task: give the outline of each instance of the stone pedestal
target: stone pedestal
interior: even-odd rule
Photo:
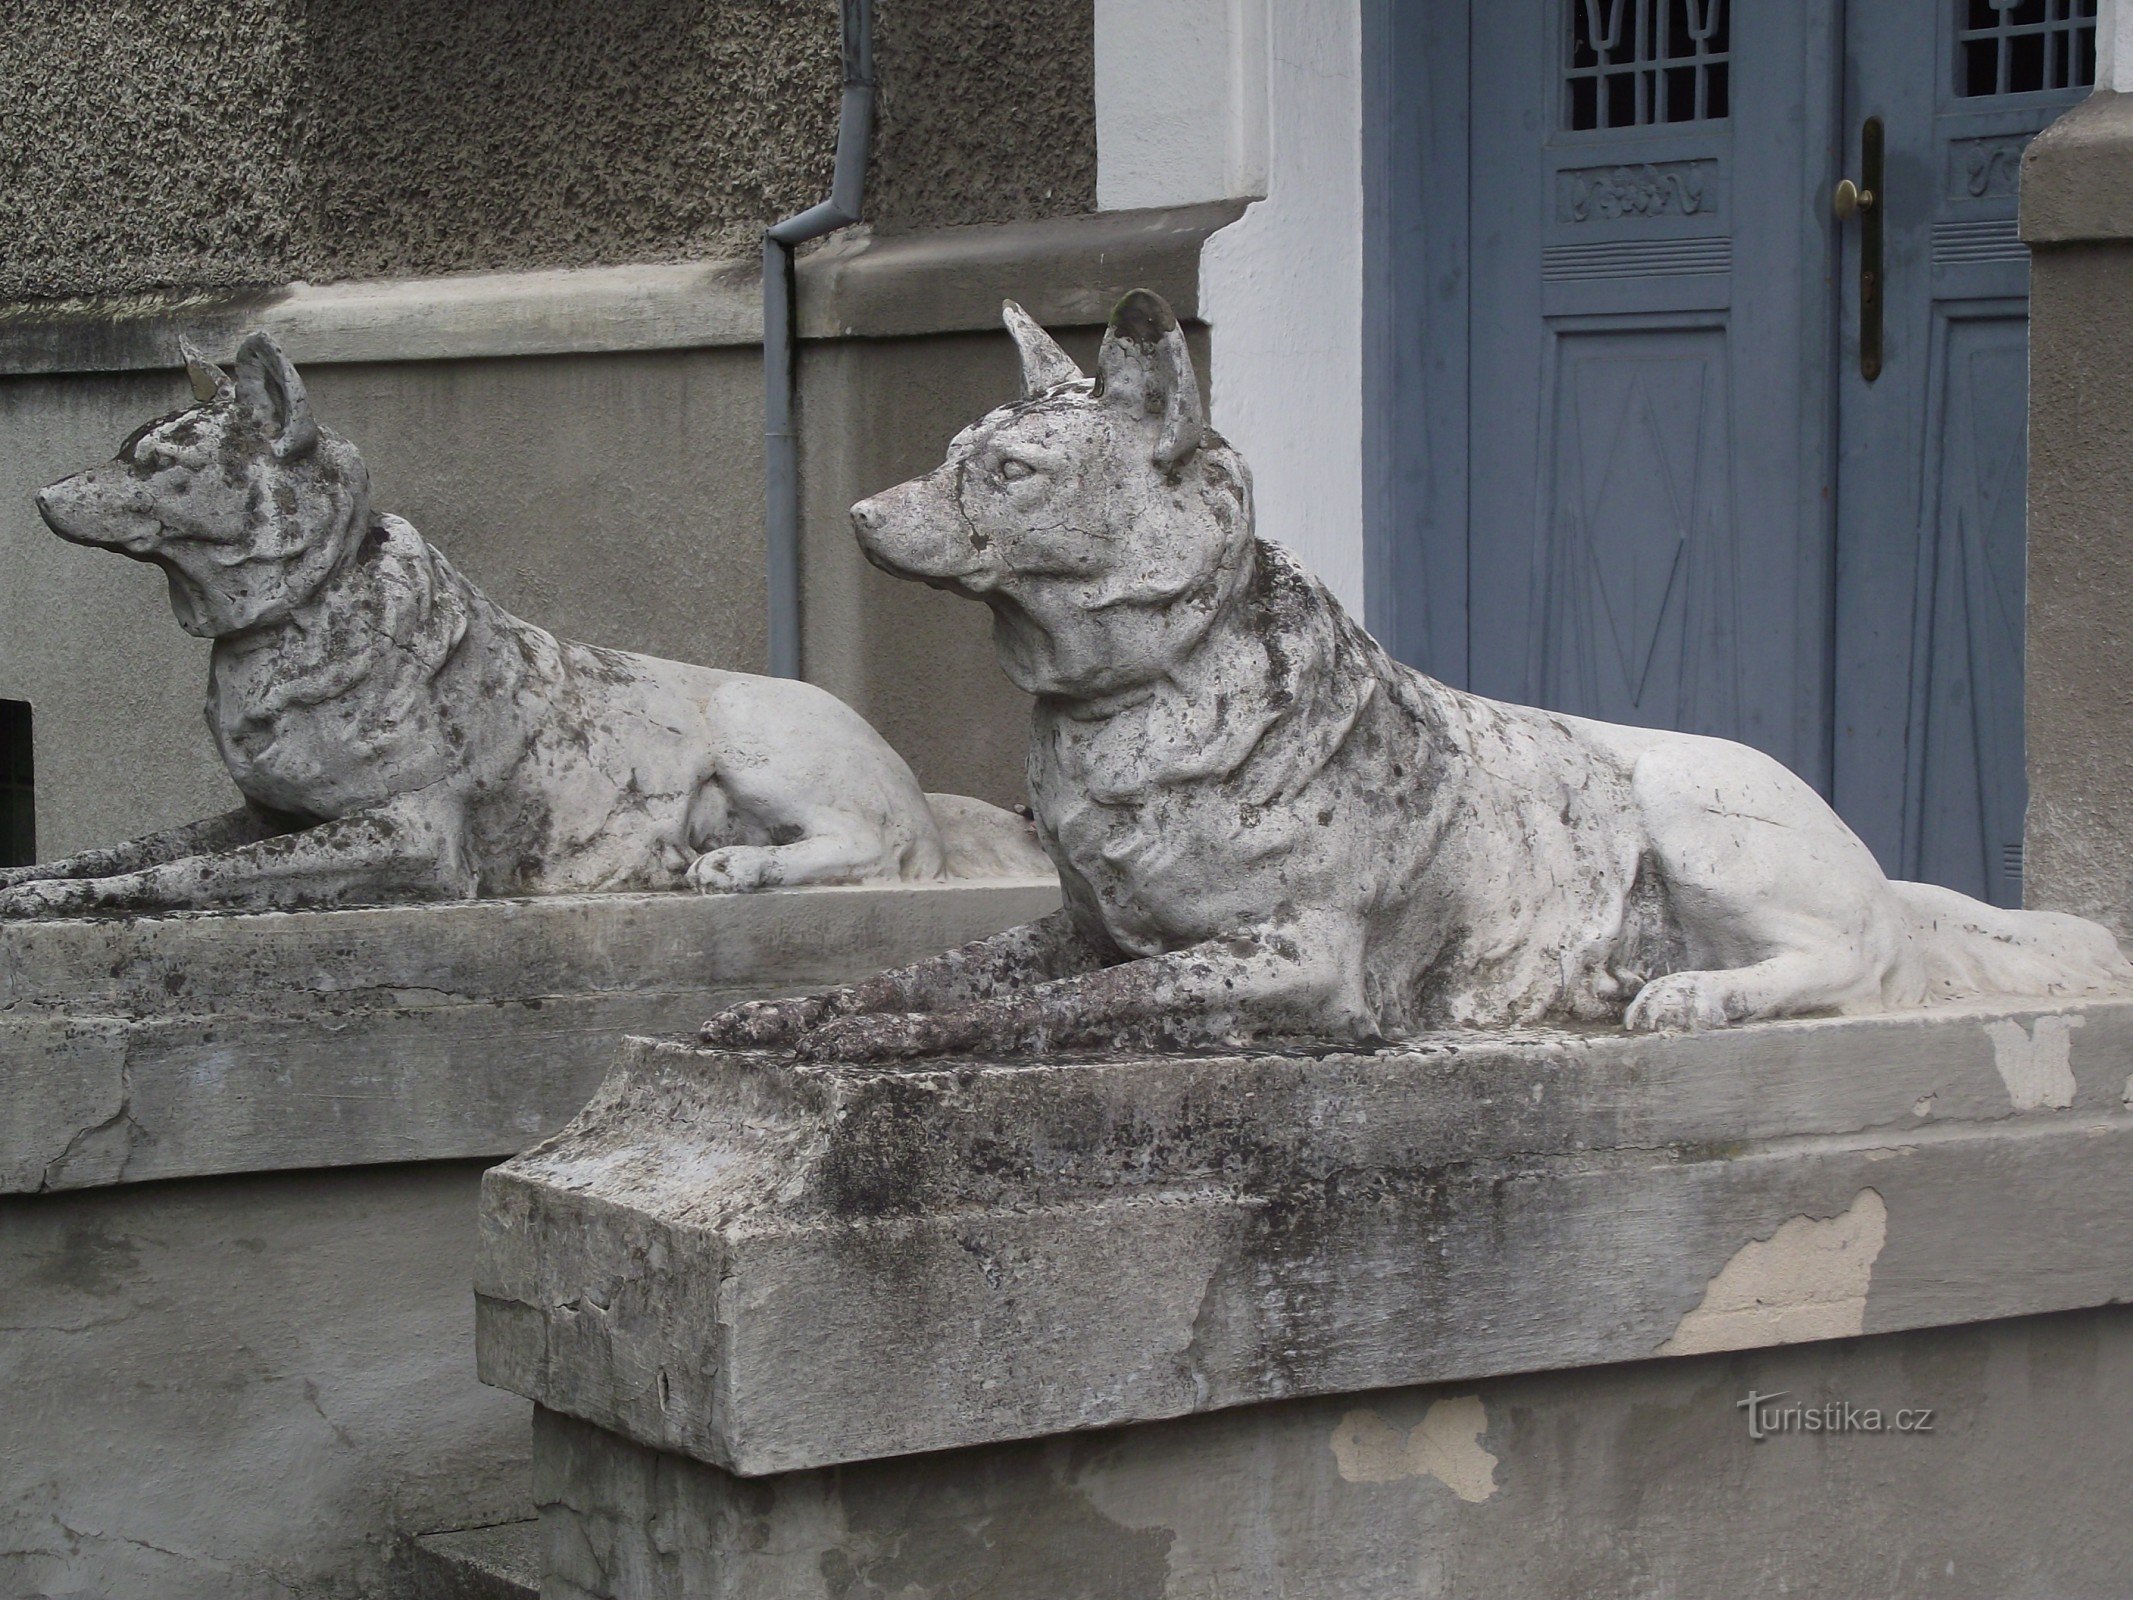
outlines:
[[[595,895],[335,911],[0,922],[0,1194],[214,1174],[508,1155],[565,1123],[595,1089],[626,1030],[688,1030],[735,1001],[838,983],[1042,916],[1059,903],[1056,883],[1005,881],[949,885],[888,884],[739,895]]]
[[[114,1600],[283,1600],[287,1595],[382,1596],[400,1533],[498,1522],[527,1514],[527,1406],[475,1381],[469,1365],[471,1263],[479,1167],[560,1127],[595,1088],[626,1025],[685,1029],[733,1000],[844,980],[1043,914],[1058,902],[1055,885],[811,889],[756,896],[616,896],[315,913],[0,924],[0,1595],[94,1595]]]
[[[2102,1308],[2133,1293],[2133,1247],[2114,1220],[2133,1165],[2133,1003],[1772,1024],[1701,1036],[1631,1037],[1612,1030],[1444,1037],[1377,1053],[937,1062],[896,1069],[809,1064],[636,1041],[573,1125],[485,1178],[477,1317],[482,1376],[537,1401],[536,1468],[551,1596],[1506,1594],[1836,1585],[1832,1592],[1999,1592],[2019,1579],[2079,1592],[2133,1553],[2119,1534],[2063,1538],[2068,1511],[2125,1491],[2133,1448],[2077,1418],[2132,1419],[2133,1320]],[[1736,1402],[1752,1390],[1886,1411],[1883,1432],[1753,1441]],[[2069,1449],[2082,1465],[2027,1488],[2026,1470]],[[1942,1418],[1897,1437],[1896,1410]]]
[[[2029,904],[2077,912],[2106,923],[2124,941],[2133,933],[2133,767],[2133,561],[2133,96],[2104,90],[2071,111],[2033,140],[2023,162],[2021,223],[2031,250],[2026,717],[2030,795],[2025,856]]]

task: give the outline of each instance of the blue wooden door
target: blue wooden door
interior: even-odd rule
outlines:
[[[2026,261],[2014,229],[2020,148],[2093,80],[2095,0],[1439,0],[1380,0],[1366,15],[1375,108],[1386,135],[1370,179],[1379,565],[1372,618],[1408,659],[1482,692],[1615,720],[1722,734],[1766,748],[1827,793],[1891,871],[2019,904]],[[1881,360],[1870,378],[1860,364],[1861,214],[1842,220],[1830,204],[1839,176],[1856,175],[1868,116],[1882,129]]]
[[[1807,129],[1829,95],[1832,6],[1824,0],[1495,0],[1472,11],[1468,226],[1472,324],[1468,682],[1481,692],[1615,720],[1719,734],[1759,744],[1821,784],[1828,778],[1831,536],[1828,502],[1831,233],[1806,203],[1804,174],[1821,159]]]
[[[2094,83],[2096,0],[1880,0],[1852,6],[1847,32],[1842,162],[1856,180],[1868,118],[1878,119],[1887,151],[1874,208],[1881,215],[1883,327],[1880,361],[1862,363],[1860,347],[1864,214],[1839,225],[1844,341],[1839,364],[1838,538],[1835,803],[1891,871],[2018,906],[2026,787],[2022,727],[2026,453],[2027,253],[2017,237],[2017,180],[2026,141]]]

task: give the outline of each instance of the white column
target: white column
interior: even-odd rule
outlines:
[[[2133,92],[2133,0],[2099,0],[2097,83],[2099,87],[2120,92]]]
[[[1253,470],[1260,532],[1289,546],[1360,615],[1363,596],[1361,415],[1362,255],[1360,0],[1095,0],[1099,207],[1113,209],[1262,196],[1239,221],[1211,237],[1202,256],[1201,313],[1211,326],[1213,421],[1244,453]]]
[[[1099,210],[1144,209],[1266,193],[1264,28],[1266,0],[1095,0],[1095,95],[1099,165],[1097,195]]]
[[[1211,326],[1213,422],[1243,452],[1253,471],[1260,532],[1289,546],[1360,617],[1364,598],[1362,462],[1362,117],[1360,0],[1260,0],[1266,7],[1267,196],[1236,223],[1209,238],[1202,257],[1202,311]]]

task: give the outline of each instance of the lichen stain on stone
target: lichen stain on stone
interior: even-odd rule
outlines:
[[[1485,1405],[1478,1395],[1463,1395],[1434,1402],[1414,1429],[1402,1431],[1366,1407],[1348,1411],[1335,1428],[1330,1442],[1340,1476],[1348,1483],[1380,1484],[1424,1477],[1435,1478],[1463,1501],[1475,1504],[1489,1499],[1499,1488],[1494,1475],[1498,1459],[1481,1444],[1488,1424]]]
[[[1681,1355],[1760,1347],[1861,1334],[1873,1267],[1886,1241],[1887,1208],[1877,1190],[1865,1188],[1845,1211],[1825,1219],[1801,1215],[1784,1222],[1769,1238],[1747,1242],[1708,1283],[1701,1302],[1685,1316],[1656,1354]]]
[[[2016,1110],[2067,1109],[2075,1098],[2076,1082],[2070,1063],[2071,1032],[2087,1020],[2079,1015],[2043,1015],[2027,1031],[2018,1019],[1996,1020],[1985,1026],[1994,1048],[1995,1065]]]

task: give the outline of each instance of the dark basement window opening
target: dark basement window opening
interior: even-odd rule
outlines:
[[[36,861],[32,712],[29,703],[0,699],[0,868],[29,865]]]

